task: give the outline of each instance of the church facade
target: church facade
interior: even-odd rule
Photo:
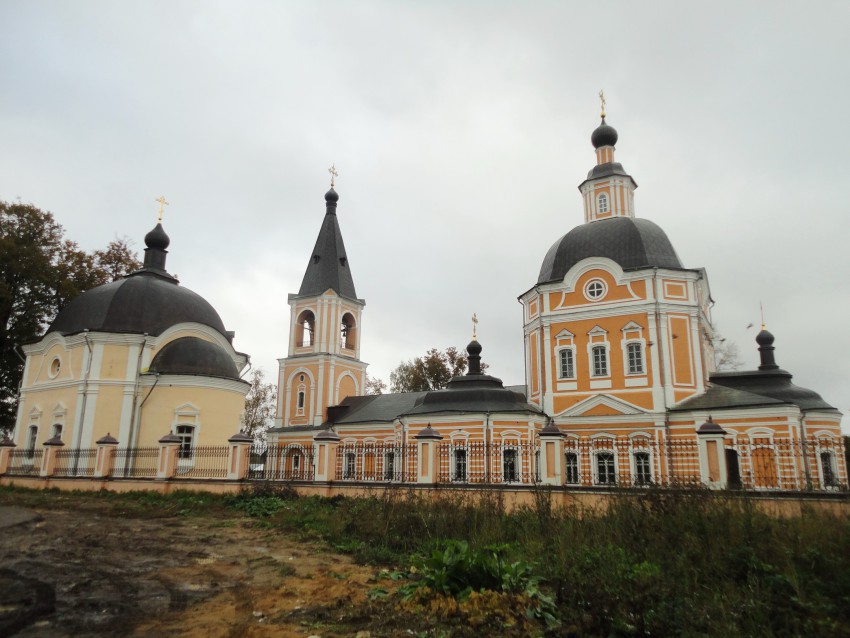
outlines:
[[[698,484],[714,488],[743,487],[762,489],[833,489],[848,482],[842,449],[839,412],[813,391],[797,387],[774,360],[774,337],[763,327],[757,338],[760,360],[757,371],[715,372],[710,290],[705,269],[685,267],[661,227],[635,215],[635,181],[614,158],[618,133],[603,116],[591,137],[597,161],[579,187],[584,222],[557,240],[544,257],[537,281],[518,298],[523,307],[526,375],[524,387],[505,387],[500,379],[480,372],[481,345],[475,339],[468,345],[469,372],[437,391],[364,396],[365,365],[360,358],[360,322],[365,303],[357,297],[336,214],[339,196],[333,188],[326,194],[326,214],[298,295],[290,295],[291,324],[288,356],[280,360],[278,419],[270,432],[266,472],[272,477],[319,481],[549,484],[581,487]]]

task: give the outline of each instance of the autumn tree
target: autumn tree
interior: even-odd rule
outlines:
[[[465,373],[468,363],[466,353],[450,346],[443,351],[434,348],[430,349],[425,355],[406,362],[402,361],[390,375],[391,392],[411,392],[432,390],[444,388],[453,377],[460,376]],[[481,364],[482,371],[486,370],[486,364]]]
[[[8,432],[14,427],[18,389],[23,371],[23,359],[19,347],[38,339],[62,307],[79,294],[91,288],[114,280],[142,266],[125,239],[116,239],[103,250],[86,253],[74,242],[65,238],[62,226],[55,221],[52,214],[27,204],[0,201],[0,430]]]
[[[712,343],[714,351],[715,363],[716,370],[720,372],[733,371],[740,369],[742,363],[737,344],[726,339],[717,329],[715,324],[714,331],[714,337]]]
[[[387,387],[385,382],[381,379],[376,377],[370,377],[367,373],[366,377],[365,388],[365,395],[378,395],[383,394]]]
[[[272,383],[267,383],[264,371],[259,368],[255,368],[248,379],[251,385],[245,401],[245,408],[242,416],[241,431],[257,440],[263,440],[266,432],[271,426],[275,414],[277,397],[276,386]]]

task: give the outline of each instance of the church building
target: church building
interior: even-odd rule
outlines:
[[[474,337],[468,347],[469,371],[437,391],[364,396],[365,365],[360,358],[360,319],[366,302],[357,297],[337,218],[338,195],[333,187],[325,196],[326,214],[299,292],[290,296],[291,324],[288,356],[280,360],[278,418],[269,435],[268,473],[276,477],[313,480],[491,483],[540,483],[581,487],[699,484],[715,488],[736,487],[775,489],[834,488],[848,480],[841,448],[840,413],[812,391],[795,386],[774,361],[774,337],[763,327],[757,338],[761,363],[756,371],[715,372],[710,290],[705,269],[685,266],[661,227],[636,215],[634,179],[614,157],[619,133],[605,121],[605,112],[591,137],[597,161],[579,187],[584,222],[556,240],[544,257],[536,282],[518,298],[523,308],[526,375],[524,387],[505,387],[500,379],[481,372],[481,346]]]
[[[180,438],[182,463],[192,462],[188,450],[199,445],[223,445],[238,429],[249,384],[239,377],[249,358],[232,347],[234,333],[227,331],[218,313],[204,298],[184,287],[165,269],[169,238],[160,222],[145,236],[144,267],[121,279],[86,291],[62,309],[39,341],[23,347],[26,357],[13,444],[34,456],[46,442],[75,449],[93,449],[98,441],[106,441],[125,449],[153,449],[164,435]]]

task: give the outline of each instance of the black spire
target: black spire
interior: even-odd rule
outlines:
[[[320,295],[329,289],[348,299],[357,300],[356,294],[336,213],[337,203],[339,196],[332,187],[325,195],[326,207],[326,214],[297,296],[307,296]]]

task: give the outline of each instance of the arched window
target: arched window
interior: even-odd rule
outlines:
[[[824,487],[838,487],[839,484],[837,476],[835,458],[834,454],[830,451],[823,451],[819,453],[822,472],[823,482]]]
[[[609,208],[608,195],[605,193],[600,193],[597,198],[597,207],[598,213],[605,213],[609,212]]]
[[[616,473],[615,456],[613,452],[607,451],[596,452],[597,484],[604,485],[612,485],[616,483]]]
[[[37,438],[38,432],[38,427],[34,425],[29,427],[27,442],[27,454],[28,458],[33,458],[36,445]]]
[[[649,452],[644,451],[634,452],[634,481],[635,485],[643,486],[651,484],[652,480],[652,475],[650,455]]]
[[[305,406],[306,392],[305,386],[302,384],[298,386],[296,405],[296,415],[299,416],[303,415]]]
[[[349,313],[345,313],[341,320],[340,333],[340,348],[352,350],[355,348],[355,339],[356,327],[354,317]]]
[[[579,484],[579,460],[578,453],[573,451],[568,451],[565,455],[565,482],[568,484]]]
[[[296,336],[296,347],[304,347],[313,345],[315,336],[315,317],[311,310],[304,310],[299,316],[297,321]]]
[[[355,479],[356,463],[356,456],[354,452],[347,452],[345,455],[345,462],[343,470],[343,479]]]
[[[517,450],[513,448],[508,448],[503,451],[503,478],[504,482],[515,482],[519,480],[518,475],[518,467]]]
[[[464,448],[458,448],[453,450],[452,461],[453,459],[452,477],[454,481],[467,481],[467,450]]]
[[[52,436],[55,437],[61,437],[63,430],[62,424],[58,424],[58,423],[53,425],[52,432]]]

